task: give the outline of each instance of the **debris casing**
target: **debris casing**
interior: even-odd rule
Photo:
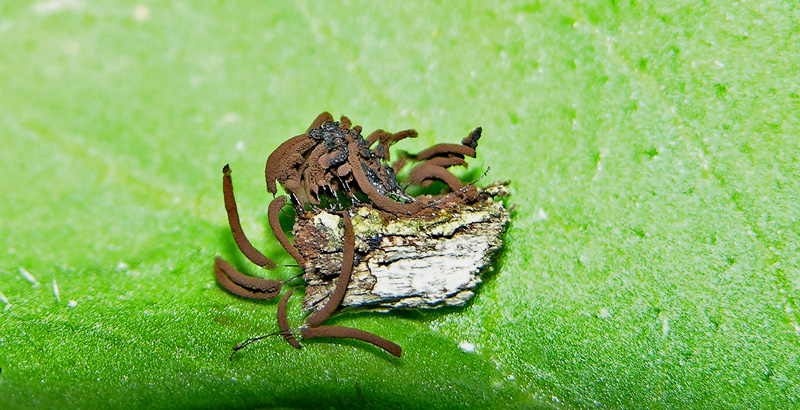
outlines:
[[[463,305],[474,295],[473,290],[481,281],[480,275],[490,265],[492,257],[502,246],[501,236],[509,220],[509,212],[497,198],[507,196],[506,185],[495,184],[479,191],[479,200],[472,204],[461,204],[447,209],[433,210],[429,215],[412,217],[394,217],[381,213],[369,206],[363,206],[353,209],[352,222],[356,237],[355,264],[349,284],[340,307],[385,311],[400,308],[434,308]],[[306,260],[304,278],[307,283],[303,305],[304,311],[320,310],[335,287],[342,263],[343,218],[336,214],[323,211],[301,213],[296,219],[294,227],[294,245]]]

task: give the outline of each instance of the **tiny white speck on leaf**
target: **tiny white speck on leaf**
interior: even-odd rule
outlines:
[[[238,141],[236,145],[236,149],[239,151],[244,151],[246,146],[245,145],[244,141]]]
[[[41,1],[34,4],[33,9],[37,14],[51,14],[65,10],[70,9],[77,9],[83,6],[79,0],[51,0],[49,1]]]
[[[36,278],[31,275],[27,270],[20,266],[19,270],[20,274],[35,287],[38,287],[40,284]]]
[[[6,305],[4,309],[8,309],[10,306],[10,304],[8,300],[5,295],[1,292],[0,293],[0,301],[1,301]]]
[[[601,308],[598,314],[598,317],[604,319],[609,318],[612,316],[607,308]]]
[[[670,331],[669,319],[665,314],[662,319],[662,339],[667,339],[669,335]]]
[[[117,267],[116,265],[116,270],[127,270],[129,267],[129,265],[123,261],[119,261]]]
[[[52,286],[54,295],[57,303],[60,303],[61,301],[60,297],[60,293],[56,280],[55,276],[52,281]]]
[[[462,341],[459,345],[459,347],[463,352],[468,353],[474,353],[475,351],[475,345],[472,343],[466,341]]]
[[[225,114],[224,114],[222,118],[221,117],[220,122],[225,123],[232,123],[238,121],[240,118],[238,114],[234,112],[229,112]]]
[[[134,19],[138,22],[142,22],[148,20],[150,15],[149,10],[149,9],[146,5],[140,4],[135,7],[133,15]]]
[[[70,300],[68,303],[67,307],[73,308],[77,306],[77,301],[73,300]]]

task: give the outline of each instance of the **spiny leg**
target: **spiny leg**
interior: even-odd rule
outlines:
[[[347,289],[352,271],[355,253],[355,238],[354,229],[349,215],[347,211],[343,211],[342,215],[344,219],[345,231],[343,249],[343,255],[341,272],[338,278],[337,285],[323,308],[314,312],[307,318],[306,323],[309,327],[316,327],[328,319],[336,308],[338,307]]]
[[[251,277],[243,274],[237,270],[229,263],[220,257],[216,257],[214,265],[214,270],[215,276],[219,284],[232,293],[241,297],[253,299],[271,299],[277,296],[284,282],[276,280]]]
[[[304,339],[321,338],[343,338],[360,340],[377,346],[397,357],[402,357],[402,348],[398,345],[390,341],[371,333],[358,329],[339,326],[322,326],[313,328],[305,328],[301,329],[301,335]]]
[[[234,240],[241,252],[252,262],[257,265],[270,270],[276,267],[275,262],[256,249],[247,238],[241,226],[234,194],[231,175],[231,170],[228,164],[223,169],[223,189],[224,201],[229,224],[233,235]]]

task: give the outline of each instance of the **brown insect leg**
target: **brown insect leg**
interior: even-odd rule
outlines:
[[[235,242],[242,253],[252,262],[257,265],[270,270],[276,267],[275,262],[256,249],[251,243],[245,235],[241,226],[234,194],[231,175],[231,170],[228,164],[223,169],[223,192],[226,211],[229,223],[233,236]]]
[[[323,326],[314,328],[305,328],[301,329],[301,334],[304,339],[321,338],[346,338],[359,340],[370,343],[384,350],[397,357],[402,357],[402,348],[398,345],[390,341],[371,333],[361,330],[353,328],[338,326]]]
[[[216,257],[214,265],[214,270],[215,276],[219,284],[232,293],[238,296],[253,299],[271,299],[278,295],[283,283],[277,280],[271,279],[254,278],[243,274],[238,271],[226,261],[220,257]]]
[[[305,260],[297,250],[290,242],[284,231],[281,228],[279,220],[279,213],[286,204],[286,196],[279,196],[271,201],[268,208],[268,217],[269,223],[275,237],[283,247],[297,262],[300,267],[305,266]]]
[[[294,347],[301,350],[302,346],[293,335],[290,330],[287,317],[287,304],[295,288],[292,288],[286,293],[280,301],[277,308],[277,319],[281,333],[287,342]]]
[[[340,303],[347,289],[352,271],[354,261],[355,249],[355,235],[353,226],[349,215],[347,211],[342,212],[345,225],[345,230],[343,250],[343,256],[341,272],[338,279],[337,285],[323,308],[313,313],[307,318],[306,323],[309,327],[315,327],[327,320]]]

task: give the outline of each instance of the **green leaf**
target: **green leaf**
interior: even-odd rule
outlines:
[[[43,0],[38,2],[6,1],[0,5],[0,301],[0,408],[498,408],[795,408],[800,394],[800,312],[800,196],[800,81],[800,14],[794,5],[772,1],[641,4],[634,2],[460,2],[456,4],[352,2],[106,2]],[[332,322],[378,333],[405,348],[401,360],[358,342],[309,342],[298,352],[279,339],[264,340],[227,360],[232,346],[245,338],[275,331],[275,303],[238,299],[216,285],[210,268],[216,254],[248,267],[236,253],[226,224],[220,188],[221,166],[231,163],[245,229],[261,250],[287,264],[290,260],[266,229],[263,166],[267,156],[284,140],[299,133],[322,110],[346,115],[366,130],[417,128],[421,137],[397,146],[413,152],[437,142],[457,142],[478,124],[485,130],[473,169],[492,167],[485,181],[511,179],[515,210],[499,264],[468,307],[441,312],[343,315]],[[299,297],[290,303],[290,319],[300,324]],[[471,354],[459,348],[462,342],[476,346]],[[288,269],[274,274],[286,278],[295,273]]]

